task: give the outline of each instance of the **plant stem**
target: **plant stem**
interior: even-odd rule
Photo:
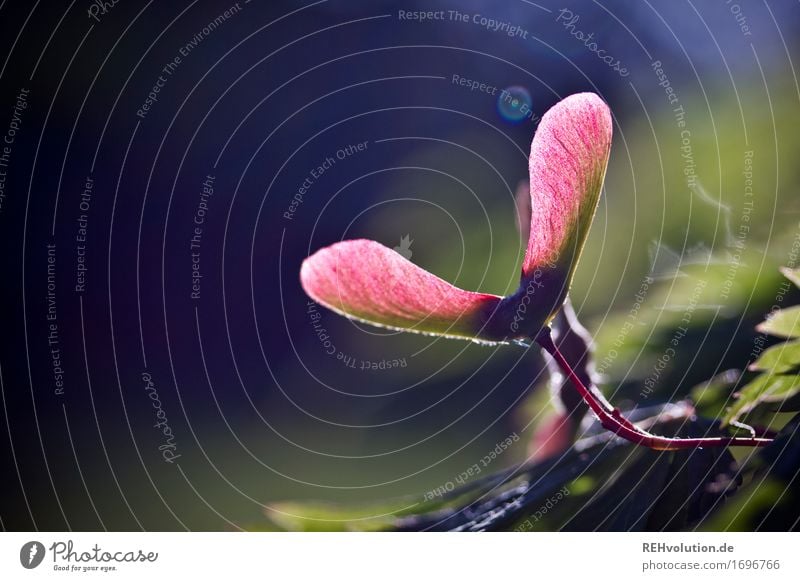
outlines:
[[[600,421],[603,427],[629,441],[656,450],[672,450],[691,449],[700,447],[755,446],[764,446],[774,441],[768,438],[748,437],[671,438],[654,435],[638,427],[623,417],[620,411],[612,405],[593,384],[588,387],[584,384],[558,349],[552,339],[549,327],[545,327],[536,338],[536,342],[551,355],[569,379],[577,391]]]

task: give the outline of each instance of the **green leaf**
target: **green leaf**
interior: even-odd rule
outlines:
[[[717,409],[727,401],[733,389],[740,377],[741,371],[734,369],[729,369],[718,374],[708,380],[693,387],[690,393],[690,396],[696,407],[702,408],[708,416],[708,409]]]
[[[781,273],[798,287],[800,287],[800,268],[792,269],[788,267],[781,267],[780,269]]]
[[[736,421],[742,416],[756,408],[760,404],[766,402],[779,402],[789,399],[800,392],[800,375],[781,375],[770,373],[765,373],[758,376],[738,393],[738,400],[728,409],[722,422],[724,426]]]
[[[264,514],[270,526],[279,530],[313,532],[326,531],[344,532],[349,531],[371,531],[394,530],[403,518],[435,511],[441,511],[453,505],[465,506],[492,490],[516,471],[514,467],[499,472],[478,478],[464,485],[447,489],[440,487],[417,496],[388,499],[383,501],[339,503],[320,501],[278,501],[267,505]]]
[[[370,504],[346,505],[323,502],[307,502],[285,501],[270,504],[265,512],[268,520],[282,530],[312,532],[325,531],[375,531],[389,529],[398,517],[418,507],[418,502],[401,503],[390,501],[384,504]]]
[[[760,332],[776,336],[790,338],[800,338],[800,306],[796,306],[785,309],[778,310],[762,323],[757,326],[756,330]]]
[[[748,484],[706,521],[702,525],[702,530],[713,531],[752,531],[759,530],[782,531],[796,530],[800,521],[800,493],[796,484],[797,475],[800,470],[800,413],[785,425],[774,442],[761,450],[753,460],[748,462],[749,467],[759,467],[750,476]]]
[[[800,341],[794,341],[781,343],[770,348],[763,352],[755,362],[748,367],[752,371],[771,371],[774,373],[786,373],[794,371],[800,366]]]

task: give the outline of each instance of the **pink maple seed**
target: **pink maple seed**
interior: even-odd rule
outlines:
[[[531,211],[527,250],[522,269],[523,278],[531,276],[536,270],[557,265],[569,269],[569,276],[574,271],[598,205],[610,153],[612,137],[612,121],[609,107],[594,93],[581,93],[569,96],[553,107],[544,115],[533,139],[529,160]]]
[[[762,446],[772,441],[766,438],[664,438],[649,433],[628,421],[602,395],[596,386],[584,384],[550,338],[550,325],[568,296],[569,288],[599,201],[611,147],[612,123],[609,107],[594,93],[580,93],[563,99],[544,114],[533,140],[529,161],[530,183],[530,227],[519,289],[508,297],[462,290],[410,262],[399,253],[369,239],[344,241],[319,250],[303,262],[299,279],[306,293],[318,302],[344,316],[382,327],[487,343],[514,342],[526,345],[533,339],[552,356],[602,425],[624,439],[658,450],[673,450],[709,446]]]
[[[542,327],[549,325],[564,303],[599,201],[610,152],[613,131],[611,113],[605,102],[594,93],[580,93],[566,97],[545,113],[533,138],[529,159],[529,204],[517,203],[518,209],[529,208],[529,222],[521,225],[521,231],[526,232],[528,241],[522,268],[520,287],[515,294],[505,298],[499,309],[499,319],[512,327],[509,336],[513,339],[535,338]],[[526,308],[520,317],[523,303]]]
[[[554,358],[580,395],[589,406],[604,428],[629,441],[656,450],[667,451],[708,447],[744,446],[750,447],[767,445],[773,442],[771,438],[751,437],[715,437],[693,438],[673,438],[654,435],[639,427],[624,418],[619,410],[613,407],[594,386],[586,386],[574,371],[553,342],[549,328],[544,328],[536,338],[536,342]]]
[[[395,251],[374,241],[361,239],[340,242],[319,250],[303,262],[300,276],[302,285],[309,296],[334,311],[350,318],[375,325],[405,331],[477,340],[484,335],[483,329],[501,300],[499,296],[462,290],[414,264]]]

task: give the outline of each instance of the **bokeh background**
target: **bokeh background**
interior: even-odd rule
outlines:
[[[613,109],[615,137],[604,194],[572,291],[575,310],[597,340],[597,359],[613,401],[629,407],[680,398],[698,383],[728,368],[746,366],[757,338],[753,328],[775,302],[780,280],[777,267],[798,260],[792,245],[800,234],[797,38],[800,10],[795,3],[737,2],[364,1],[28,2],[0,1],[0,172],[1,316],[0,525],[7,530],[208,530],[264,527],[271,503],[289,499],[359,502],[421,494],[446,484],[509,438],[514,442],[484,466],[484,474],[526,460],[532,431],[553,410],[538,353],[510,347],[489,347],[367,328],[311,304],[298,283],[299,263],[313,251],[341,239],[365,237],[402,250],[417,264],[462,287],[500,294],[516,289],[523,248],[516,226],[515,190],[527,176],[527,153],[540,116],[570,92],[597,91]],[[640,388],[689,309],[691,331],[646,394]],[[439,19],[413,20],[408,13],[435,10]],[[698,279],[708,284],[690,304]]]

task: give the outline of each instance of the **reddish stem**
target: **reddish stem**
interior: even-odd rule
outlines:
[[[772,439],[755,437],[719,437],[697,438],[671,438],[654,435],[638,427],[622,416],[620,411],[612,406],[594,385],[586,386],[576,374],[553,342],[549,327],[545,327],[536,338],[536,342],[551,355],[567,376],[577,391],[600,421],[603,427],[629,441],[656,450],[672,450],[691,449],[701,447],[750,446],[764,446],[772,442]]]

